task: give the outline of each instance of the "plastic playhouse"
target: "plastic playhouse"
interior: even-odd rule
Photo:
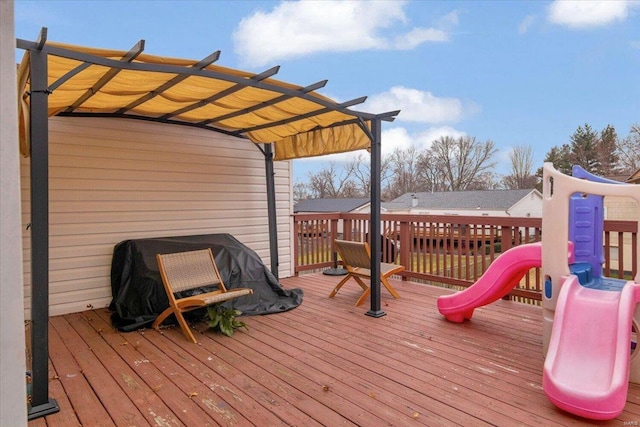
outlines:
[[[617,417],[624,410],[629,382],[640,382],[640,359],[632,342],[632,330],[639,331],[640,319],[640,273],[631,281],[602,277],[603,252],[604,196],[630,197],[640,205],[640,187],[607,180],[591,174],[576,166],[571,177],[558,172],[551,163],[545,163],[543,169],[543,195],[542,242],[517,246],[501,254],[489,267],[478,281],[466,290],[438,298],[438,309],[449,321],[460,322],[471,318],[474,309],[500,299],[516,286],[530,268],[541,266],[544,274],[543,305],[543,351],[546,356],[543,372],[543,388],[550,401],[563,410],[590,419],[605,420]],[[636,244],[635,253],[640,253],[640,239]],[[569,218],[560,222],[558,218]]]

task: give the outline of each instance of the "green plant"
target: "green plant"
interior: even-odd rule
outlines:
[[[230,337],[233,336],[234,329],[243,327],[248,330],[248,329],[245,323],[235,318],[243,313],[239,310],[229,309],[225,308],[218,304],[215,305],[208,306],[207,309],[209,319],[208,322],[209,327],[217,331],[219,331]]]
[[[493,244],[494,252],[495,253],[501,253],[502,249],[500,241]],[[485,246],[485,254],[488,255],[491,253],[491,249],[489,245]]]

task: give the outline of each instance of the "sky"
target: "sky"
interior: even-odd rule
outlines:
[[[482,142],[492,140],[499,151],[494,158],[497,174],[509,173],[508,153],[516,146],[533,146],[534,170],[541,166],[550,148],[567,143],[577,128],[586,124],[598,131],[612,124],[621,138],[627,136],[632,125],[640,123],[640,1],[398,1],[348,1],[344,0],[282,1],[191,1],[147,0],[75,1],[15,0],[15,37],[35,41],[42,27],[48,28],[48,41],[127,51],[143,38],[147,54],[199,60],[220,49],[218,65],[258,73],[280,64],[280,72],[273,78],[302,86],[329,79],[321,93],[341,103],[366,95],[368,101],[350,108],[371,113],[402,110],[394,122],[383,122],[382,143],[383,156],[398,147],[428,148],[432,141],[442,136],[471,136]],[[330,165],[351,159],[358,154],[350,153],[294,161],[294,181],[307,181],[308,174]],[[16,49],[16,61],[23,55]]]

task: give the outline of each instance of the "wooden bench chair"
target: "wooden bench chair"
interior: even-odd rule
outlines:
[[[169,300],[169,307],[160,314],[152,325],[154,329],[158,330],[160,326],[167,317],[174,314],[185,336],[193,343],[197,342],[182,313],[198,308],[225,301],[245,295],[253,294],[253,290],[249,288],[236,288],[227,290],[222,280],[213,255],[211,249],[166,254],[156,254],[157,261],[163,284]],[[204,287],[217,284],[217,290],[183,298],[175,298],[177,293]]]
[[[344,284],[352,277],[360,286],[364,290],[362,294],[356,302],[356,306],[361,305],[370,294],[370,287],[365,284],[362,278],[371,279],[370,264],[371,266],[371,255],[369,245],[365,242],[356,242],[340,240],[334,240],[335,247],[348,273],[332,291],[329,297],[333,298]],[[380,269],[380,281],[394,298],[399,298],[399,295],[389,282],[388,277],[405,269],[405,266],[382,262]]]

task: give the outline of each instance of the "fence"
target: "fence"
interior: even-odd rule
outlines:
[[[460,289],[472,285],[501,253],[514,246],[540,241],[542,237],[541,218],[535,218],[387,214],[381,214],[381,256],[383,261],[404,265],[406,269],[400,274],[403,280],[411,280]],[[369,214],[334,213],[330,214],[294,214],[294,244],[295,274],[333,267],[338,262],[333,247],[333,240],[338,238],[356,241],[370,241],[368,234]],[[603,252],[605,261],[603,271],[605,276],[630,279],[635,276],[637,269],[637,221],[612,221],[606,220],[604,226]],[[510,294],[508,298],[532,302],[541,301],[542,280],[540,268],[531,270]]]

